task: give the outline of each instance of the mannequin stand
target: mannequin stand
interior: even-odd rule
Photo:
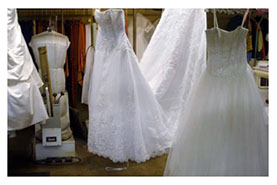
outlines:
[[[105,167],[105,170],[108,171],[120,171],[127,170],[129,167],[129,161],[127,161],[127,166],[125,167],[119,168],[109,167]]]

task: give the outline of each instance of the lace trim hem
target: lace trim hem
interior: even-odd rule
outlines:
[[[103,152],[95,151],[92,149],[88,147],[88,151],[93,154],[97,155],[101,157],[107,158],[111,160],[115,163],[119,162],[122,163],[126,162],[130,160],[131,161],[133,161],[137,163],[141,163],[145,162],[150,159],[153,158],[164,155],[164,154],[168,154],[169,150],[169,148],[164,149],[160,151],[153,152],[151,155],[147,155],[143,160],[137,160],[131,157],[132,158],[130,158],[119,160],[105,154]]]

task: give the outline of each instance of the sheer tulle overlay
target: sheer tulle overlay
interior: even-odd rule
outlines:
[[[208,61],[206,70],[202,75],[198,84],[194,87],[185,112],[183,113],[174,142],[168,156],[166,167],[164,175],[199,175],[203,176],[208,175],[222,176],[247,175],[268,175],[268,118],[253,77],[252,69],[247,64],[245,51],[246,43],[245,38],[247,33],[246,29],[240,27],[231,32],[227,32],[218,28],[211,29],[206,31],[208,47]]]
[[[158,101],[161,105],[165,114],[168,119],[167,123],[171,134],[174,135],[177,127],[180,114],[184,111],[189,96],[194,85],[199,78],[204,69],[206,62],[206,39],[205,35],[206,23],[206,15],[203,9],[165,9],[163,13],[160,21],[152,37],[150,42],[145,51],[141,60],[140,65],[142,71],[146,79],[150,84],[155,95]]]
[[[162,109],[156,100],[152,91],[139,69],[136,57],[125,33],[124,26],[124,14],[122,10],[115,10],[111,9],[104,12],[96,11],[95,17],[99,25],[92,77],[89,93],[89,123],[88,150],[93,153],[109,158],[115,162],[124,162],[128,160],[132,160],[139,163],[145,161],[154,156],[164,154],[169,146],[171,138],[170,139],[167,129],[164,124],[164,119]]]
[[[165,175],[267,175],[267,116],[261,101],[255,101],[259,96],[258,92],[254,84],[254,80],[251,73],[251,69],[247,69],[247,74],[243,74],[236,78],[221,78],[212,76],[208,72],[204,72],[198,85],[192,93],[193,95],[189,104],[189,110],[184,113],[178,132],[168,158]]]

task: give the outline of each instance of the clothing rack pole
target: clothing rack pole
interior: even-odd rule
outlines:
[[[28,20],[45,20],[49,21],[49,17],[52,16],[59,16],[63,15],[63,19],[66,20],[73,20],[86,19],[91,18],[91,17],[93,13],[93,9],[76,10],[60,9],[50,10],[52,9],[42,10],[36,9],[32,10],[18,9],[18,15],[19,21]],[[95,22],[93,18],[91,22]]]

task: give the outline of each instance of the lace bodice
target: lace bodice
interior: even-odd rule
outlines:
[[[215,28],[210,29],[206,30],[207,46],[208,56],[207,69],[212,75],[219,76],[236,76],[240,74],[245,71],[247,66],[246,49],[246,38],[248,31],[242,25],[238,27],[234,30],[229,32],[221,29],[218,27],[216,17],[214,13]]]
[[[98,33],[96,46],[96,50],[102,50],[121,49],[125,49],[127,48],[132,49],[128,41],[127,43],[127,37],[125,31],[125,29],[124,10],[110,9],[103,12],[96,10],[95,15],[96,22],[98,23]]]

